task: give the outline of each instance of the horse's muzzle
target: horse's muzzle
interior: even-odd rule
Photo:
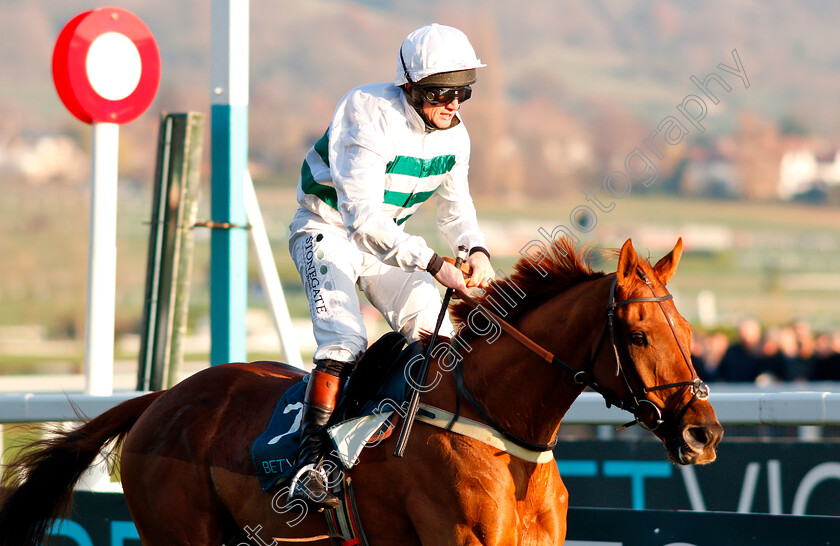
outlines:
[[[716,457],[716,448],[723,436],[723,428],[716,420],[713,424],[697,425],[685,425],[678,433],[678,438],[674,439],[674,449],[669,450],[672,457],[676,462],[682,465],[701,465],[713,462]]]

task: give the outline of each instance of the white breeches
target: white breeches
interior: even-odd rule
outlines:
[[[441,306],[441,296],[434,279],[425,271],[406,272],[398,268],[384,264],[371,254],[361,250],[350,241],[343,229],[327,223],[317,215],[303,209],[299,209],[290,227],[291,231],[289,246],[292,258],[301,276],[310,308],[317,348],[313,360],[328,359],[346,362],[356,359],[369,347],[356,287],[362,291],[370,302],[384,317],[392,329],[403,334],[409,341],[418,340],[421,331],[433,332]],[[447,315],[440,329],[440,335],[451,336],[454,330]]]

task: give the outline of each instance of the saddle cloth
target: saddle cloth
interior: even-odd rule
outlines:
[[[328,433],[335,448],[334,456],[348,469],[355,465],[361,451],[370,440],[381,431],[390,431],[394,410],[402,406],[407,399],[410,388],[405,378],[405,368],[422,356],[422,346],[418,341],[408,345],[400,334],[391,332],[379,340],[363,355],[349,381],[328,428]],[[278,402],[266,428],[251,444],[251,457],[262,488],[266,490],[279,481],[290,477],[294,469],[301,433],[300,427],[304,397],[309,374],[285,392]]]

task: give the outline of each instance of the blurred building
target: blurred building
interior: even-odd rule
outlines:
[[[88,179],[90,170],[90,159],[72,138],[61,135],[42,135],[32,138],[26,138],[19,136],[9,139],[0,146],[0,175],[19,177],[33,184],[39,184],[52,181],[79,183]]]
[[[787,200],[812,193],[830,192],[832,188],[840,188],[840,150],[826,153],[820,153],[817,146],[810,142],[793,141],[787,145],[780,162],[778,194],[781,199]]]

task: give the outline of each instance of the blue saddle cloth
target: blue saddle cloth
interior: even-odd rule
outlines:
[[[407,400],[410,387],[406,380],[406,367],[414,363],[412,371],[416,373],[418,366],[417,359],[422,357],[423,346],[418,341],[406,346],[402,337],[397,334],[402,341],[377,352],[377,358],[363,362],[370,350],[360,360],[357,371],[351,377],[330,423],[332,425],[399,407]],[[287,390],[278,402],[266,428],[251,444],[251,455],[262,489],[267,490],[279,480],[291,477],[293,472],[301,435],[300,427],[306,384],[309,379],[308,375]],[[395,337],[388,340],[394,343]]]
[[[303,403],[308,375],[302,381],[298,382],[286,391],[277,404],[266,429],[256,438],[251,447],[251,457],[257,471],[258,477],[263,490],[267,489],[278,480],[289,476],[293,470],[301,435],[300,425],[303,408]]]

